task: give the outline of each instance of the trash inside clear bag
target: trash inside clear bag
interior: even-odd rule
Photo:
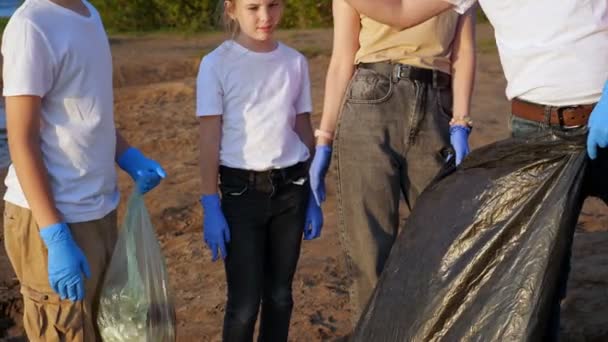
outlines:
[[[97,321],[102,338],[106,342],[175,342],[175,319],[174,308],[169,291],[168,276],[163,255],[143,199],[139,191],[134,191],[129,200],[126,214],[118,240],[113,253],[110,265],[105,275],[100,301]]]

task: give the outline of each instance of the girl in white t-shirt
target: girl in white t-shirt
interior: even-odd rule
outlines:
[[[224,341],[252,341],[260,303],[262,303],[260,340],[287,341],[290,318],[293,305],[291,285],[299,255],[302,235],[308,240],[318,238],[322,225],[322,212],[310,194],[308,179],[308,164],[314,142],[310,120],[311,104],[310,85],[307,62],[304,56],[274,39],[273,35],[281,18],[284,6],[282,0],[230,0],[224,2],[225,19],[232,37],[202,59],[197,81],[197,115],[200,121],[200,148],[202,191],[201,203],[204,211],[204,238],[212,253],[214,261],[218,259],[218,249],[225,262],[228,291],[223,337]],[[218,175],[221,183],[218,192]]]

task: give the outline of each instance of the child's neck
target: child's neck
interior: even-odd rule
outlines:
[[[270,52],[275,50],[277,46],[277,42],[275,39],[271,39],[264,41],[256,40],[241,33],[241,34],[237,35],[234,39],[237,43],[251,51],[263,53],[266,52]]]
[[[52,2],[67,9],[71,10],[83,16],[87,17],[91,15],[91,14],[88,9],[81,0],[49,0]]]

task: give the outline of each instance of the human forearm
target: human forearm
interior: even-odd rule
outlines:
[[[126,140],[118,130],[116,130],[116,145],[115,160],[118,161],[119,159],[123,154],[130,146],[128,142]]]
[[[203,195],[207,195],[214,194],[218,192],[219,151],[221,135],[221,115],[211,116],[201,117],[199,120],[199,129],[200,135],[199,150],[201,178],[201,191]]]
[[[20,184],[36,222],[41,228],[61,222],[63,219],[55,206],[50,183],[40,147],[40,122],[41,98],[33,96],[16,96],[6,98],[7,126],[10,154]]]
[[[314,155],[315,142],[309,113],[303,113],[297,115],[296,119],[295,128],[294,130],[302,142],[306,145],[310,152],[311,156]]]
[[[453,6],[445,0],[345,0],[360,13],[378,21],[399,29],[405,29],[419,24],[449,9]]]
[[[341,62],[337,60],[332,60],[327,75],[324,98],[323,113],[320,124],[320,130],[333,133],[336,128],[344,97],[349,83],[355,68],[352,60]],[[318,144],[331,144],[331,140],[324,137],[318,137]]]
[[[474,9],[470,9],[460,20],[452,54],[453,96],[453,116],[456,123],[466,124],[470,111],[471,100],[475,78],[476,62],[475,33],[475,22]]]
[[[356,52],[359,48],[360,19],[358,13],[344,0],[333,0],[334,32],[333,40],[334,42],[331,59],[326,76],[324,100],[323,113],[319,129],[332,135],[336,128],[339,115],[347,87],[353,75]],[[317,142],[318,145],[331,145],[332,139],[320,136]]]

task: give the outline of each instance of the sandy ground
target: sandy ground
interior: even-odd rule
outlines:
[[[222,264],[210,262],[210,254],[203,244],[201,230],[202,214],[198,203],[199,189],[197,158],[197,121],[194,115],[194,83],[200,57],[215,47],[222,39],[221,35],[187,36],[157,35],[138,37],[112,37],[115,64],[116,118],[118,126],[129,141],[163,164],[169,176],[160,187],[145,197],[167,261],[177,313],[179,341],[220,341],[226,288]],[[297,274],[294,283],[295,306],[291,329],[291,341],[332,341],[347,336],[350,330],[347,292],[349,284],[338,240],[333,173],[328,176],[328,200],[324,207],[326,224],[321,239],[304,243]],[[596,200],[588,200],[581,216],[575,242],[573,264],[568,297],[563,304],[563,337],[565,341],[608,341],[608,211],[605,205]],[[509,107],[504,95],[505,83],[494,45],[491,27],[480,25],[478,38],[480,55],[472,115],[477,125],[470,141],[476,147],[507,137]],[[324,80],[331,47],[331,31],[327,30],[280,32],[281,40],[301,51],[309,58],[315,106],[313,119],[316,124],[320,118]],[[0,337],[10,322],[17,323],[7,331],[7,336],[21,336],[20,322],[21,306],[18,294],[18,286],[4,253],[0,247]],[[127,175],[120,173],[120,187],[125,198],[132,187]]]

